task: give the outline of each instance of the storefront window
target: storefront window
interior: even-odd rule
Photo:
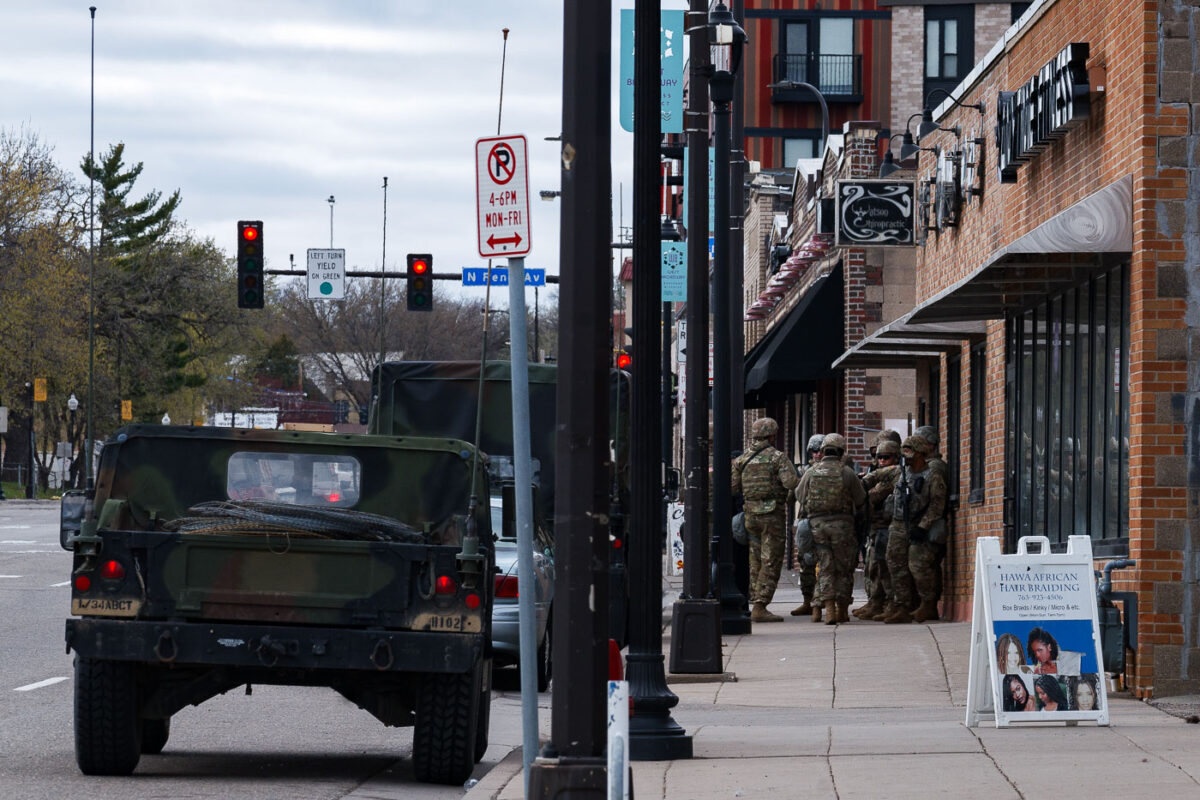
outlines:
[[[1009,521],[1016,536],[1045,535],[1056,545],[1064,545],[1069,535],[1090,535],[1100,555],[1126,549],[1128,506],[1128,282],[1128,266],[1121,266],[1008,320],[1008,366]]]
[[[971,349],[970,364],[970,430],[971,444],[970,467],[970,490],[969,501],[973,503],[983,502],[984,498],[986,446],[985,433],[986,357],[984,344]]]

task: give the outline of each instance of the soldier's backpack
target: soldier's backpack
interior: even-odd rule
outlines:
[[[846,514],[853,513],[852,503],[844,484],[842,463],[834,462],[830,464],[819,463],[812,468],[807,491],[805,506],[806,516],[829,514]]]

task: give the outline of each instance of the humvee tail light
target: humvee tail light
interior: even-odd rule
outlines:
[[[125,569],[121,563],[115,560],[109,560],[102,563],[100,571],[101,577],[108,579],[119,579],[125,577]]]
[[[473,593],[466,595],[465,602],[468,609],[473,610],[479,607],[481,603],[481,599],[478,594]]]
[[[441,595],[451,595],[457,592],[457,585],[454,580],[444,575],[437,578],[435,589],[436,594]]]
[[[91,579],[86,575],[79,575],[74,578],[74,588],[79,591],[88,591],[91,586]]]
[[[515,598],[519,596],[518,588],[519,582],[517,576],[507,575],[496,576],[494,583],[494,595],[498,598]]]

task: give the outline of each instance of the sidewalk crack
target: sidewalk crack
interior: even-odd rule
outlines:
[[[837,685],[837,640],[838,628],[836,625],[833,630],[832,653],[832,662],[831,710],[836,709]]]
[[[1109,730],[1127,741],[1134,747],[1148,756],[1151,756],[1175,768],[1180,771],[1194,783],[1200,786],[1200,781],[1190,772],[1182,766],[1159,754],[1152,750],[1150,750],[1140,744],[1121,731],[1113,730],[1110,723]]]
[[[943,671],[943,677],[947,695],[950,701],[950,705],[954,706],[953,698],[953,694],[951,689],[945,655],[936,636],[933,631],[932,627],[927,625],[926,628],[932,639],[939,656],[939,661]]]
[[[1004,771],[996,760],[988,750],[985,744],[978,734],[976,730],[968,727],[968,731],[978,742],[982,752],[989,760],[993,765],[996,770],[1012,788],[1020,800],[1026,800],[1025,796],[1017,786],[1010,776]]]

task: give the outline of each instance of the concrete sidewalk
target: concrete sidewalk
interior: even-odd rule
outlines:
[[[963,726],[970,631],[969,623],[890,625],[857,621],[833,627],[786,614],[802,600],[793,575],[785,575],[771,609],[786,618],[783,623],[755,625],[753,635],[724,638],[725,669],[736,677],[728,682],[675,681],[668,675],[671,690],[680,698],[672,716],[694,739],[694,758],[671,762],[633,762],[633,784],[638,800],[705,800],[709,798],[782,797],[895,800],[937,797],[974,798],[1135,798],[1200,796],[1200,728],[1125,695],[1110,696],[1110,727],[1081,722],[1076,728],[1053,723],[998,729],[990,723],[972,730]],[[468,800],[517,800],[523,796],[519,748],[504,758],[465,795]],[[664,653],[669,653],[669,607],[665,610]],[[671,578],[665,602],[673,600]],[[543,739],[550,733],[543,715]]]

